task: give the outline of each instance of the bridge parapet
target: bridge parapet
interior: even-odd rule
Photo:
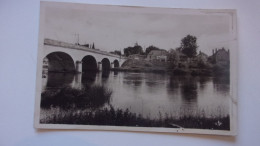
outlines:
[[[72,44],[60,41],[50,39],[46,38],[45,40],[44,38],[44,45],[54,46],[59,47],[73,49],[85,51],[95,53],[104,55],[118,58],[123,59],[128,59],[125,57],[121,56],[109,53],[109,52],[99,50],[95,49],[93,49],[83,46]]]

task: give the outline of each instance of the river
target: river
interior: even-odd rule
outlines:
[[[131,113],[141,114],[142,116],[157,119],[166,116],[178,118],[182,116],[196,116],[200,115],[206,117],[223,117],[229,115],[230,84],[228,78],[220,77],[214,77],[188,76],[190,75],[182,76],[176,76],[167,74],[149,73],[143,73],[121,72],[109,71],[111,72],[104,72],[80,74],[62,73],[49,73],[47,77],[42,79],[42,91],[49,90],[55,90],[62,87],[67,86],[74,88],[81,88],[87,85],[93,86],[94,85],[103,85],[112,91],[110,104],[115,108],[119,108],[124,110],[128,109]]]

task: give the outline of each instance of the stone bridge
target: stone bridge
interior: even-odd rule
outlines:
[[[112,54],[107,52],[96,49],[92,49],[84,46],[66,43],[64,42],[49,39],[45,39],[44,42],[42,59],[43,61],[43,72],[46,71],[69,72],[85,72],[90,70],[94,71],[101,70],[110,70],[111,68],[115,68],[119,67],[125,62],[126,58],[121,56]]]

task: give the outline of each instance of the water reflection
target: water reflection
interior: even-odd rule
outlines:
[[[47,75],[43,78],[42,79],[42,86],[41,90],[44,91],[46,90],[47,82]]]
[[[47,78],[47,83],[43,82],[42,87],[51,90],[55,87],[56,88],[68,85],[74,88],[91,87],[97,85],[103,85],[113,91],[110,103],[114,108],[119,108],[124,110],[129,109],[130,112],[143,115],[144,117],[148,116],[151,118],[157,118],[166,114],[176,117],[187,115],[194,115],[199,114],[207,116],[218,115],[227,115],[229,112],[229,89],[230,91],[229,83],[229,79],[224,78],[181,76],[175,76],[166,74],[144,73],[113,72],[106,71],[104,72],[88,72],[81,74],[60,74],[62,73],[50,74]]]
[[[223,94],[227,94],[229,92],[230,88],[229,83],[230,85],[230,78],[226,76],[219,76],[221,77],[217,77],[213,78],[214,89],[217,91],[215,92],[219,92]]]
[[[82,89],[82,75],[80,72],[78,75],[77,73],[74,77],[74,79],[71,85],[72,88],[78,89]]]
[[[49,88],[58,88],[66,86],[69,86],[72,82],[74,78],[75,75],[71,73],[55,73],[49,72],[47,78],[47,83],[46,87]]]
[[[180,86],[180,77],[177,77],[173,75],[171,75],[169,79],[169,81],[168,86],[167,84],[168,89],[178,89]],[[173,90],[168,90],[171,91]]]
[[[172,75],[170,77],[169,75],[169,79],[166,89],[167,87],[167,93],[170,95],[172,95],[170,99],[174,99],[174,100],[176,99],[178,95],[175,94],[178,93],[179,95],[181,83],[181,78],[183,77],[179,77]]]
[[[142,81],[144,80],[143,75],[143,73],[126,73],[123,77],[123,82],[126,86],[127,84],[127,88],[132,89],[134,90],[132,91],[138,92],[136,91],[140,90],[141,84],[142,86]]]
[[[199,77],[199,86],[202,91],[206,86],[208,81],[209,82],[210,81],[210,77],[206,77],[208,76],[204,77]]]
[[[102,78],[104,78],[105,79],[109,77],[110,71],[106,70],[104,71],[102,71]]]
[[[198,95],[197,86],[197,82],[196,78],[192,78],[188,77],[189,78],[184,78],[186,79],[182,82],[181,89],[181,94],[183,98],[181,99],[185,100],[186,103],[196,103],[196,102]]]
[[[147,86],[154,87],[160,86],[165,83],[166,80],[167,82],[166,77],[168,76],[159,74],[152,73],[148,73],[146,74],[145,75],[145,83]]]
[[[116,76],[118,75],[118,71],[115,71],[113,72],[115,77]]]
[[[97,74],[98,73],[94,71],[92,72],[87,72],[82,74],[82,83],[87,83],[91,84],[95,82]]]

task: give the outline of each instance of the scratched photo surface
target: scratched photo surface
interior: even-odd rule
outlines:
[[[138,7],[112,6],[64,3],[42,2],[41,6],[37,74],[37,79],[35,113],[35,128],[110,130],[160,132],[173,132],[211,134],[234,135],[236,131],[236,77],[236,53],[238,49],[236,45],[236,15],[235,10],[206,10]]]

